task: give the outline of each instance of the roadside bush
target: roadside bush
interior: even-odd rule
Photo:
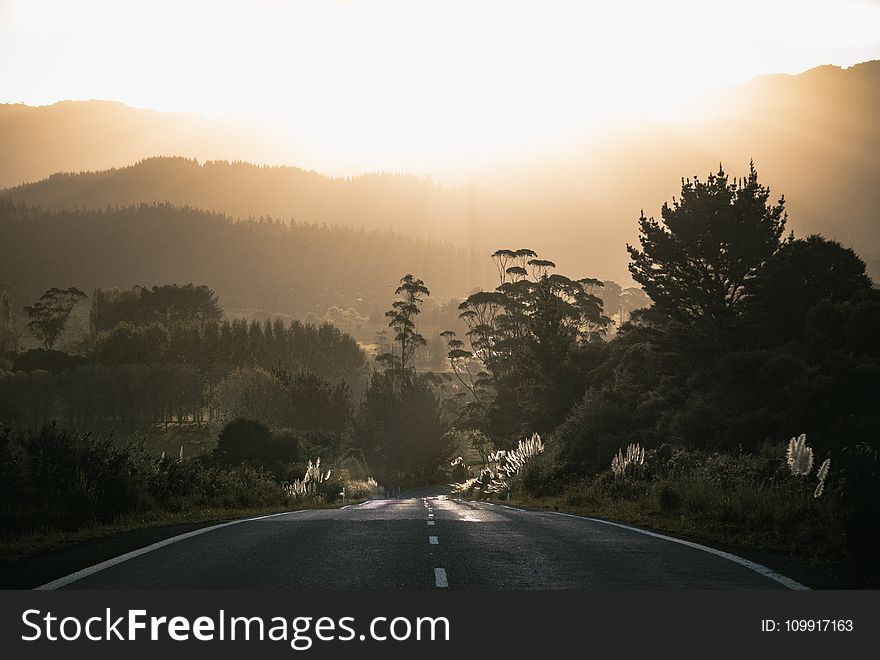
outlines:
[[[233,466],[244,464],[271,472],[280,478],[286,478],[293,464],[298,463],[300,455],[300,446],[298,437],[290,432],[272,432],[267,425],[259,421],[244,419],[237,419],[225,425],[218,437],[218,443],[213,453],[214,460],[220,465]]]
[[[815,557],[841,557],[856,548],[865,547],[867,538],[877,533],[877,464],[875,455],[867,447],[835,462],[823,492],[817,498],[815,470],[806,476],[792,475],[783,444],[765,444],[755,453],[734,454],[692,450],[666,445],[647,451],[642,472],[623,478],[616,477],[610,466],[597,474],[567,485],[559,494],[564,505],[581,509],[593,515],[664,528],[739,544],[781,549]],[[547,491],[525,479],[527,495],[540,497]]]
[[[536,456],[524,465],[520,478],[520,485],[522,490],[530,495],[538,497],[558,495],[562,492],[566,484],[561,473],[557,456],[549,448],[556,446],[548,442],[548,452]]]
[[[0,427],[0,533],[5,537],[47,529],[73,530],[90,523],[112,521],[120,516],[138,512],[159,511],[176,512],[206,508],[232,509],[244,507],[281,506],[288,500],[279,484],[263,471],[252,466],[218,466],[199,459],[157,458],[148,454],[141,442],[119,446],[110,439],[56,429],[51,426],[36,432],[15,433],[7,427]]]

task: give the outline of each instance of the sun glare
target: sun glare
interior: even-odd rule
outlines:
[[[766,72],[795,72],[826,62],[849,64],[878,54],[878,5],[867,2],[743,1],[721,12],[703,1],[627,2],[356,0],[139,2],[29,0],[12,3],[3,32],[33,57],[19,59],[16,71],[5,71],[7,101],[47,103],[63,98],[105,98],[162,110],[194,111],[213,117],[249,118],[273,130],[312,166],[336,172],[375,168],[424,170],[466,160],[470,164],[505,159],[525,151],[550,148],[619,118],[688,119],[707,94]]]

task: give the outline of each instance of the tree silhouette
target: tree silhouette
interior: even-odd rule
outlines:
[[[432,378],[425,374],[412,374],[407,378],[399,378],[391,371],[383,373],[374,372],[362,399],[352,432],[353,446],[360,448],[374,476],[386,485],[393,485],[417,477],[424,480],[449,459],[451,452],[450,438],[445,435],[446,423],[443,417],[441,403],[435,391]]]
[[[395,333],[394,341],[399,345],[399,354],[395,355],[393,347],[391,352],[380,355],[377,359],[386,364],[392,369],[399,369],[402,374],[412,360],[417,349],[426,344],[426,340],[416,329],[415,318],[420,312],[420,307],[423,301],[422,296],[429,296],[430,292],[424,285],[423,281],[408,273],[400,281],[400,285],[394,293],[401,298],[392,303],[392,309],[384,314],[390,319],[388,325]]]
[[[243,463],[266,468],[277,468],[284,464],[298,460],[299,448],[296,437],[288,434],[273,436],[269,427],[259,421],[240,418],[228,423],[220,432],[213,456],[218,463],[225,465],[237,465]]]
[[[629,268],[635,281],[641,284],[659,312],[682,324],[692,326],[701,334],[718,339],[741,312],[750,285],[761,268],[778,250],[786,219],[783,197],[774,205],[768,204],[770,189],[760,184],[754,164],[750,163],[749,175],[745,179],[730,181],[723,168],[703,182],[698,179],[682,181],[681,197],[663,205],[660,222],[643,214],[639,219],[639,249],[627,244],[631,260]]]
[[[575,399],[583,394],[583,374],[578,364],[578,352],[603,336],[610,320],[604,313],[600,292],[605,287],[601,280],[591,278],[573,279],[553,271],[555,262],[541,258],[531,249],[523,248],[518,250],[502,249],[491,254],[501,281],[494,291],[476,291],[459,305],[459,317],[466,325],[468,346],[450,329],[440,334],[447,338],[448,358],[454,375],[473,399],[459,409],[464,417],[482,411],[485,427],[499,446],[517,442],[522,432],[549,431],[564,418]]]
[[[94,290],[89,316],[90,329],[93,335],[109,330],[118,324],[124,322],[140,325],[155,323],[168,327],[175,324],[216,323],[222,319],[223,311],[213,290],[206,285],[183,284],[168,284],[149,288],[138,286],[123,290],[117,289],[106,290],[99,288]]]
[[[753,283],[746,311],[746,318],[753,331],[751,335],[766,345],[798,337],[810,309],[820,301],[827,299],[836,304],[849,300],[859,291],[871,289],[871,280],[865,273],[865,264],[852,249],[818,235],[811,235],[804,239],[786,241],[778,252],[767,263]]]
[[[42,341],[47,349],[51,349],[63,331],[72,311],[79,301],[86,298],[86,294],[74,287],[63,290],[54,287],[45,292],[38,301],[31,306],[26,306],[24,310],[30,318],[28,325],[36,337]]]
[[[18,340],[18,334],[15,327],[15,322],[12,303],[6,290],[0,292],[0,351],[16,350]]]

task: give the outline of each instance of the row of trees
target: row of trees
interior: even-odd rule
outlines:
[[[196,366],[203,373],[224,373],[232,368],[257,367],[269,371],[310,372],[330,381],[349,380],[361,374],[365,366],[364,354],[354,339],[328,323],[316,326],[295,320],[286,325],[280,317],[262,322],[237,318],[232,321],[138,325],[125,321],[95,337],[92,357],[103,364],[174,362]]]
[[[150,287],[135,286],[129,289],[96,289],[92,296],[89,314],[89,327],[92,334],[96,336],[103,332],[108,332],[121,323],[143,326],[157,324],[167,327],[176,325],[217,324],[222,320],[223,311],[219,304],[217,295],[207,286],[190,284],[182,285],[174,284]]]
[[[215,429],[237,418],[256,420],[276,428],[343,433],[349,428],[353,406],[351,391],[345,383],[332,384],[311,373],[270,372],[257,368],[234,369],[216,383],[211,383],[194,367],[181,364],[126,364],[116,365],[86,364],[56,373],[41,370],[0,372],[0,420],[24,428],[36,429],[51,422],[78,429],[148,430],[171,425],[209,424]]]
[[[0,420],[24,428],[36,429],[53,422],[80,429],[115,428],[120,430],[145,429],[173,423],[202,422],[208,417],[206,389],[202,376],[195,368],[186,365],[130,364],[111,366],[93,364],[80,366],[57,373],[42,370],[0,372]]]
[[[204,373],[221,372],[238,367],[260,367],[268,370],[309,371],[331,380],[337,380],[359,374],[365,365],[363,353],[354,339],[328,323],[317,326],[296,321],[286,324],[281,318],[248,321],[244,319],[222,320],[223,310],[218,306],[216,294],[205,285],[174,285],[160,287],[104,290],[96,289],[92,297],[89,315],[90,334],[81,347],[95,361],[105,364],[181,363],[196,366]],[[77,305],[88,296],[72,287],[65,290],[51,288],[33,305],[24,308],[30,318],[29,326],[48,350],[53,348]],[[13,351],[17,345],[13,310],[8,294],[0,291],[0,338],[3,351]]]
[[[76,305],[86,297],[78,289],[51,289],[27,310],[34,331],[48,348],[8,354],[11,359],[0,365],[0,420],[33,429],[52,422],[80,429],[148,430],[172,424],[212,424],[214,428],[242,416],[278,428],[342,433],[349,427],[353,403],[349,385],[362,381],[366,358],[355,340],[329,324],[316,326],[295,321],[287,324],[279,318],[259,322],[242,319],[224,320],[214,292],[205,285],[175,285],[94,291],[89,314],[90,336],[81,345],[82,356],[47,349],[54,345]],[[11,306],[6,295],[0,308],[11,325]]]
[[[416,372],[416,354],[428,344],[417,325],[422,305],[430,293],[424,282],[410,273],[404,276],[395,292],[397,296],[386,316],[393,335],[388,350],[376,356],[385,373],[374,373],[365,394],[353,429],[353,442],[362,448],[373,464],[382,465],[385,476],[397,480],[426,476],[448,457],[455,445],[450,428],[491,419],[507,436],[497,444],[517,444],[516,430],[525,417],[537,413],[560,422],[577,393],[566,381],[550,391],[546,387],[561,370],[574,369],[567,356],[583,344],[601,340],[611,320],[602,313],[602,300],[594,293],[604,285],[596,279],[575,280],[550,272],[556,265],[527,249],[498,251],[492,255],[501,280],[495,291],[474,293],[458,305],[459,317],[467,324],[466,345],[452,330],[441,333],[447,344],[447,358],[458,387],[438,375]],[[460,402],[453,413],[445,400],[458,389]],[[560,391],[567,388],[562,405],[557,401]]]
[[[103,364],[123,364],[178,363],[196,366],[204,373],[219,372],[238,367],[260,367],[267,370],[308,371],[333,381],[359,374],[364,368],[364,356],[356,341],[329,323],[316,326],[295,321],[285,324],[281,318],[248,321],[244,319],[223,320],[223,311],[214,292],[206,285],[171,285],[93,291],[89,313],[90,332],[86,347],[92,359]],[[63,332],[75,307],[87,297],[81,290],[71,287],[65,290],[53,288],[45,292],[37,302],[24,308],[29,318],[29,327],[47,349],[52,349]],[[17,344],[12,305],[5,290],[0,296],[0,350],[14,350]]]

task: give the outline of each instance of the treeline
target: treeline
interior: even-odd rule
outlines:
[[[80,429],[107,428],[119,430],[149,429],[161,424],[192,422],[203,422],[210,419],[208,388],[201,374],[195,368],[177,364],[127,364],[111,366],[96,364],[79,366],[56,373],[43,370],[0,372],[0,421],[21,428],[37,429],[54,421],[64,426]]]
[[[219,160],[202,162],[189,158],[164,156],[147,158],[129,166],[91,172],[56,173],[43,180],[5,189],[1,194],[17,202],[54,209],[101,209],[108,205],[124,207],[136,204],[169,202],[175,205],[217,210],[230,216],[242,218],[264,215],[307,222],[373,229],[392,229],[413,236],[440,237],[466,228],[468,202],[473,193],[439,186],[427,178],[404,174],[371,173],[353,177],[335,178],[290,166],[264,166],[240,161],[232,162]]]
[[[341,432],[347,427],[353,404],[350,390],[365,378],[365,356],[355,340],[327,323],[320,326],[277,318],[248,322],[243,319],[221,320],[223,313],[212,290],[205,285],[175,285],[94,291],[89,306],[89,333],[78,342],[78,355],[52,350],[77,304],[84,305],[85,294],[75,289],[50,289],[32,306],[25,307],[31,328],[44,342],[46,349],[6,352],[0,363],[0,420],[33,429],[55,421],[77,429],[147,430],[171,424],[220,425],[238,417],[260,420],[284,428]]]
[[[166,326],[175,324],[216,323],[222,320],[223,311],[214,292],[205,285],[196,286],[192,284],[180,285],[175,284],[149,288],[137,286],[122,290],[117,288],[109,290],[97,288],[92,295],[89,316],[89,325],[92,335],[107,332],[122,323],[126,322],[137,325],[161,324]]]
[[[230,368],[257,367],[270,371],[309,372],[331,381],[346,379],[360,373],[365,365],[364,355],[353,338],[327,323],[316,326],[295,320],[287,324],[279,318],[260,321],[238,318],[219,322],[157,324],[139,325],[126,320],[95,336],[91,356],[93,360],[108,365],[132,363],[176,363],[194,366],[209,378]]]
[[[385,283],[396,279],[400,272],[412,270],[433,278],[440,295],[454,295],[481,280],[484,265],[470,252],[443,244],[406,238],[388,231],[368,231],[336,226],[283,222],[270,218],[235,220],[226,215],[167,204],[145,204],[96,210],[45,210],[0,199],[0,289],[7,289],[15,301],[31,301],[60,282],[74,282],[83,291],[140,283],[149,286],[170,282],[209,282],[224,307],[321,320],[330,307],[353,308],[365,317],[384,306],[388,293]]]

